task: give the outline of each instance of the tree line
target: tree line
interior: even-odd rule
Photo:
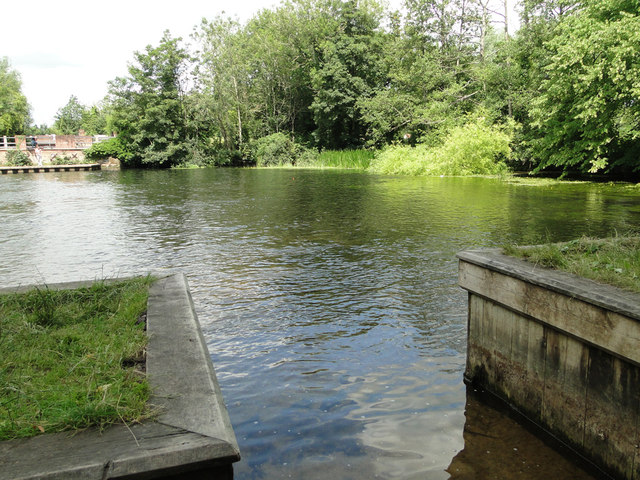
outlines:
[[[187,42],[166,32],[158,44],[135,53],[126,76],[110,82],[108,95],[100,107],[82,107],[74,97],[59,111],[53,128],[63,129],[74,117],[87,131],[119,133],[112,146],[127,165],[165,167],[186,163],[234,165],[255,161],[256,146],[285,138],[303,149],[324,150],[367,148],[382,150],[404,146],[456,151],[455,139],[471,135],[503,136],[510,147],[496,146],[497,155],[516,169],[538,171],[548,169],[597,173],[631,173],[640,168],[640,0],[522,0],[519,4],[520,28],[510,33],[506,0],[405,0],[401,11],[389,11],[377,0],[286,0],[275,8],[262,10],[244,24],[223,16],[201,22]],[[13,114],[25,106],[17,99],[5,101],[6,81],[13,73],[5,60],[0,66],[0,132],[17,127]]]

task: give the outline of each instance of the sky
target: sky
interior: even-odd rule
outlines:
[[[112,0],[100,3],[75,0],[59,0],[55,2],[40,0],[32,0],[15,17],[6,17],[0,32],[0,57],[7,57],[13,69],[21,73],[22,91],[29,101],[34,124],[53,124],[56,112],[66,104],[73,94],[82,104],[88,106],[98,103],[106,95],[109,81],[119,76],[127,76],[127,64],[132,61],[134,52],[144,50],[147,45],[157,46],[165,30],[169,30],[172,36],[187,39],[195,26],[200,24],[202,18],[212,19],[223,12],[244,22],[263,8],[271,8],[280,4],[280,0],[237,0],[233,1],[205,0]],[[389,0],[397,8],[402,0]]]

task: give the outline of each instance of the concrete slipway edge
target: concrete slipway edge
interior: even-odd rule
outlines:
[[[150,288],[147,318],[148,345],[147,350],[147,373],[152,389],[151,404],[160,407],[160,413],[156,420],[134,426],[116,425],[101,432],[91,429],[74,435],[69,433],[47,434],[31,438],[0,442],[0,478],[19,480],[73,480],[157,478],[200,472],[218,473],[228,479],[232,473],[231,464],[240,459],[239,449],[194,308],[186,277],[182,274],[175,274],[156,280]],[[89,285],[93,282],[73,282],[46,286],[49,288],[77,288]],[[0,293],[23,291],[33,287],[0,288]]]

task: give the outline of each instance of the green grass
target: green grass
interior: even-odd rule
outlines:
[[[580,276],[635,292],[640,293],[640,236],[621,236],[604,239],[595,239],[586,237],[563,243],[551,243],[539,246],[527,247],[510,246],[504,247],[504,251],[507,255],[516,256],[538,265],[570,272]]]
[[[147,402],[150,391],[141,363],[146,342],[144,323],[138,320],[146,310],[148,291],[152,278],[148,277],[116,282],[97,282],[93,286],[76,290],[53,290],[43,287],[22,294],[0,295],[0,433],[0,440],[28,437],[43,433],[82,429],[92,426],[101,428],[114,423],[139,421],[149,416],[150,412]]]

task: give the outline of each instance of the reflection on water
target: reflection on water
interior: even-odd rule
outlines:
[[[510,185],[499,180],[471,178],[395,178],[336,171],[226,169],[221,170],[82,172],[4,176],[0,178],[0,210],[4,214],[0,244],[0,284],[17,284],[62,281],[146,272],[181,270],[186,274],[244,458],[235,468],[238,479],[307,478],[401,478],[405,479],[494,478],[490,465],[499,461],[514,472],[522,468],[512,446],[517,431],[509,418],[473,403],[478,419],[491,414],[491,423],[470,428],[469,403],[462,380],[466,343],[466,295],[457,285],[456,252],[464,248],[570,239],[583,234],[602,235],[639,225],[640,199],[634,186],[577,184],[540,187]],[[535,460],[546,464],[543,476],[564,478],[566,471],[559,461]],[[496,447],[495,438],[507,437],[511,443]],[[490,427],[499,434],[473,434]],[[552,450],[539,446],[534,449],[552,456]],[[482,449],[505,454],[481,456]]]
[[[575,456],[559,445],[554,449],[546,447],[540,435],[536,436],[505,414],[504,410],[497,408],[495,402],[469,387],[465,412],[466,418],[464,429],[464,449],[453,458],[447,470],[451,475],[451,480],[498,479],[523,480],[558,479],[586,480],[594,478],[573,461],[569,460]]]

